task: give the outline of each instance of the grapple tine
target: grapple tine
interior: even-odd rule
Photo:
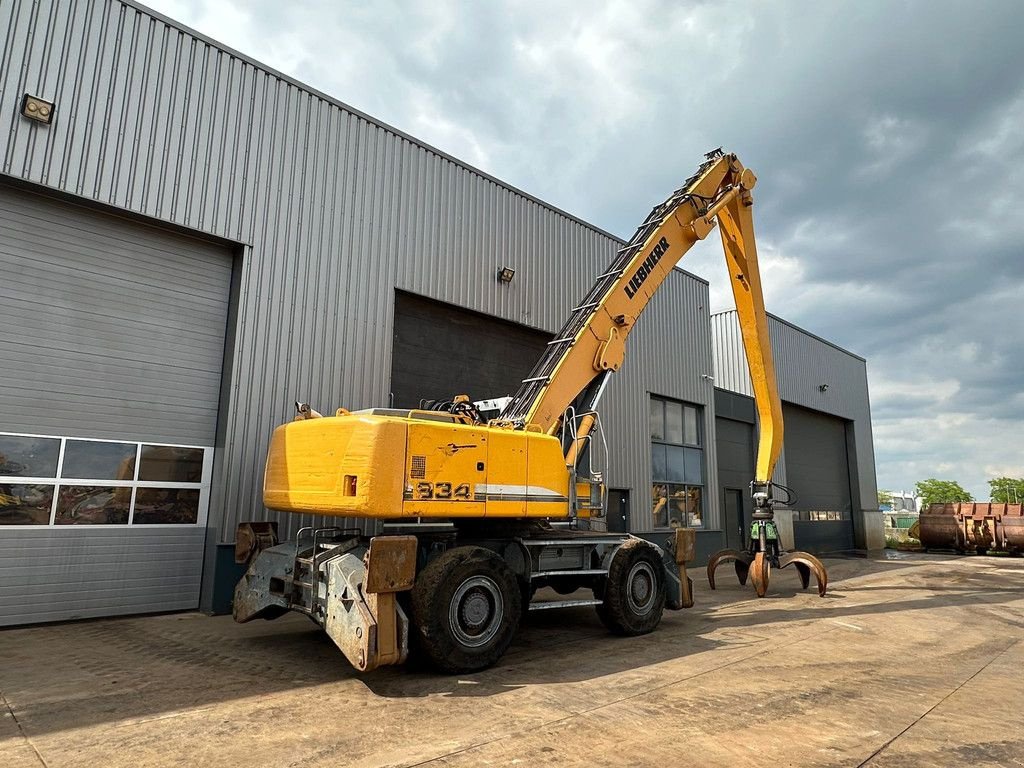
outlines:
[[[796,565],[804,588],[808,588],[810,575],[813,572],[817,582],[819,596],[824,597],[826,593],[828,581],[826,568],[816,557],[806,552],[798,551],[786,553],[779,558],[779,567],[783,568],[791,564]]]
[[[801,581],[802,589],[807,589],[809,585],[810,575],[810,569],[806,564],[799,561],[791,561],[791,564],[795,566],[798,572]]]
[[[744,558],[735,560],[734,566],[738,580],[741,586],[745,586],[747,581],[750,567],[750,560],[749,556]]]
[[[746,571],[749,566],[750,558],[747,553],[732,549],[724,549],[714,554],[709,560],[707,567],[707,573],[709,584],[711,589],[715,589],[715,572],[718,566],[731,560],[735,562],[736,571],[741,585],[745,584],[746,578]]]
[[[770,561],[762,550],[755,555],[751,568],[751,579],[757,595],[762,598],[766,595],[768,588],[770,576]]]

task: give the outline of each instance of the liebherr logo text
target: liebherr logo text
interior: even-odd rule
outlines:
[[[633,298],[635,294],[639,289],[669,248],[669,242],[663,237],[643,262],[638,268],[635,273],[625,286],[625,292],[629,298]]]

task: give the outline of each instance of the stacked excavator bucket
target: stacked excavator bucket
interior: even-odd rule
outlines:
[[[988,503],[933,504],[920,515],[920,539],[924,549],[951,549],[962,553],[971,548],[980,553],[999,550],[1014,553],[1024,553],[1024,504]]]

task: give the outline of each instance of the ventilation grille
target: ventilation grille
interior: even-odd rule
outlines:
[[[410,474],[412,478],[422,479],[425,478],[426,472],[426,461],[425,456],[413,455],[411,461],[411,470]]]

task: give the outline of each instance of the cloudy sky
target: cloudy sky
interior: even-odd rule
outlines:
[[[1024,474],[1024,217],[1015,206],[1024,192],[1024,5],[1018,2],[659,2],[648,0],[617,2],[339,2],[335,0],[148,0],[153,8],[613,233],[627,238],[650,208],[689,175],[705,151],[722,145],[759,173],[756,222],[769,310],[868,358],[879,487],[910,490],[916,480],[932,476],[957,480],[983,500],[991,476]],[[730,305],[717,242],[710,238],[681,265],[712,280],[713,309]]]

